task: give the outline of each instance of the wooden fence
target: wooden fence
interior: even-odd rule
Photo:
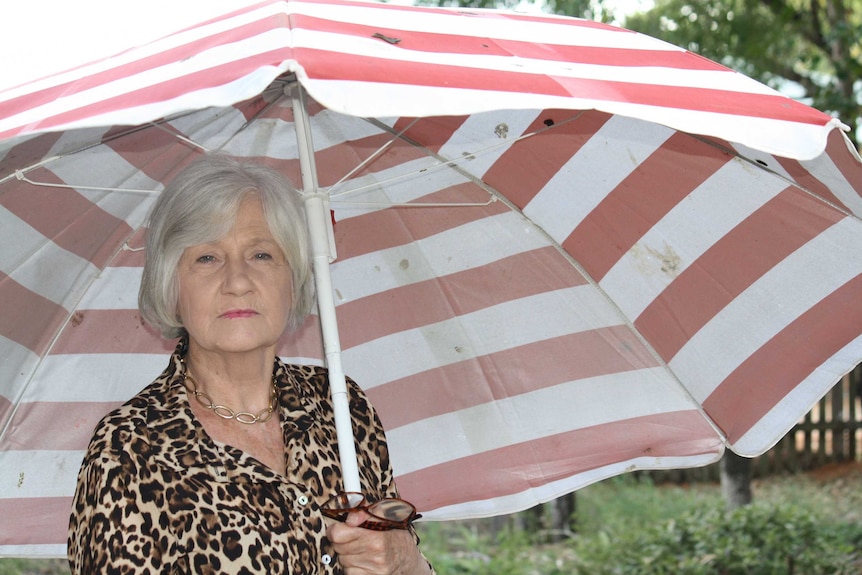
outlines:
[[[806,416],[769,451],[753,460],[753,477],[762,477],[778,473],[811,470],[828,464],[862,460],[862,363],[838,382]],[[657,482],[668,482],[717,481],[719,477],[719,464],[714,464],[700,468],[662,471],[639,472],[651,477]]]

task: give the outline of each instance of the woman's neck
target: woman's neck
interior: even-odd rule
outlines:
[[[191,344],[185,358],[186,368],[200,390],[205,392],[218,404],[228,405],[231,409],[239,411],[255,411],[266,407],[270,402],[275,354],[274,350],[257,350],[245,353],[216,353],[203,350]]]

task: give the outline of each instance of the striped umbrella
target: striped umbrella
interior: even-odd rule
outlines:
[[[748,457],[768,450],[842,375],[862,360],[862,197],[862,162],[835,120],[703,58],[633,32],[578,19],[487,11],[417,8],[334,0],[269,0],[225,9],[215,3],[157,37],[133,46],[103,42],[101,55],[0,91],[0,517],[0,555],[62,555],[76,472],[96,420],[155,378],[173,347],[142,323],[136,309],[145,215],[159,189],[204,149],[252,158],[286,172],[318,210],[308,216],[323,244],[318,259],[335,261],[319,271],[320,316],[335,308],[340,330],[324,355],[318,316],[280,346],[279,354],[289,361],[337,364],[365,387],[386,426],[399,487],[429,519],[487,516],[522,509],[627,470],[704,465],[719,458],[726,446]]]

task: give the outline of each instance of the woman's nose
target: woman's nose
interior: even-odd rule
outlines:
[[[251,288],[251,283],[249,275],[249,264],[243,259],[228,259],[225,264],[224,269],[225,276],[224,279],[224,291],[241,294],[246,292]]]

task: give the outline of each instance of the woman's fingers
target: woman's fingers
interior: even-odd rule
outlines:
[[[412,535],[406,530],[375,531],[361,528],[360,525],[371,517],[365,512],[354,512],[349,515],[344,523],[335,523],[329,526],[327,535],[338,555],[338,559],[346,575],[396,575],[413,573],[420,555]]]

